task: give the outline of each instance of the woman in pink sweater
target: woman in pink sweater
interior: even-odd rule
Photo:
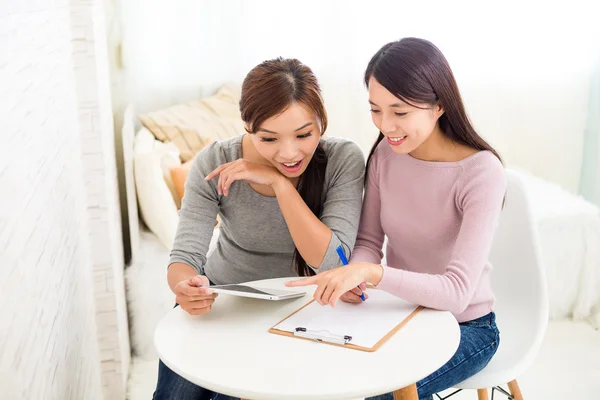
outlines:
[[[488,259],[494,233],[502,206],[506,187],[504,169],[499,155],[474,129],[467,116],[454,76],[443,54],[431,43],[423,39],[406,38],[385,45],[372,57],[365,74],[373,123],[381,131],[367,161],[366,188],[358,236],[349,265],[289,284],[289,286],[318,285],[314,297],[319,303],[335,306],[337,299],[348,302],[361,302],[358,284],[364,289],[364,282],[370,282],[378,288],[416,304],[453,313],[460,324],[461,343],[454,357],[436,372],[417,383],[419,399],[432,399],[433,394],[449,388],[470,377],[485,367],[495,353],[499,343],[499,335],[493,311],[494,297],[490,282],[491,266]],[[388,265],[381,265],[384,236],[388,238],[386,253]],[[392,399],[391,393],[375,399]]]

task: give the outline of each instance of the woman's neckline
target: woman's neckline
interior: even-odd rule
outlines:
[[[409,154],[404,155],[407,160],[414,164],[419,165],[431,167],[441,168],[456,167],[462,166],[467,163],[478,157],[483,153],[489,152],[486,150],[481,150],[473,153],[459,160],[453,161],[434,161],[424,160],[416,158]]]

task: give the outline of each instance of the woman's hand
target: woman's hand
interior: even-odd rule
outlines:
[[[259,185],[274,186],[280,180],[286,178],[274,167],[251,162],[243,159],[239,159],[235,161],[221,165],[206,176],[205,180],[209,181],[219,175],[218,185],[217,183],[218,194],[227,196],[232,183],[238,180],[242,180]]]
[[[318,286],[314,294],[314,299],[322,305],[328,304],[334,307],[339,298],[348,292],[356,293],[354,289],[365,282],[380,282],[377,276],[382,274],[382,266],[370,263],[362,262],[340,267],[321,273],[311,277],[285,283],[287,287],[292,287],[314,285]],[[352,298],[348,294],[345,298]]]
[[[365,300],[369,297],[366,291],[366,283],[361,283],[358,288],[354,288],[350,290],[343,294],[340,298],[343,302],[352,303],[362,303],[363,301],[360,296],[362,292],[363,296],[364,294]]]
[[[210,283],[207,277],[201,275],[197,275],[183,280],[177,283],[174,288],[174,292],[176,295],[176,301],[180,306],[182,308],[191,315],[199,315],[208,313],[218,294],[211,291],[208,287]]]

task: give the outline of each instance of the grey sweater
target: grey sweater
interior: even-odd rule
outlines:
[[[192,266],[199,274],[206,275],[214,284],[231,284],[263,279],[293,276],[297,275],[293,262],[294,243],[275,197],[268,197],[255,192],[244,180],[232,183],[228,197],[217,195],[217,179],[206,182],[203,177],[222,164],[242,158],[242,135],[234,138],[213,143],[205,148],[195,159],[186,182],[178,226],[169,264],[179,262]],[[333,231],[326,255],[317,273],[341,265],[336,249],[341,243],[348,258],[355,243],[361,210],[364,172],[364,157],[357,145],[350,141],[338,138],[322,138],[322,143],[328,157],[323,193],[324,203],[320,220]],[[221,215],[220,234],[215,250],[207,256],[217,214]]]

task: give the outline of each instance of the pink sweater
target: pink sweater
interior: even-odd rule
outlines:
[[[506,189],[504,169],[499,160],[490,151],[481,151],[458,162],[433,162],[418,160],[409,155],[395,154],[386,141],[381,141],[371,160],[359,231],[351,262],[363,261],[380,264],[384,235],[388,238],[386,253],[387,262],[379,288],[413,303],[435,309],[451,311],[460,322],[482,317],[493,310],[494,297],[490,283],[491,264],[488,259],[492,241]]]

